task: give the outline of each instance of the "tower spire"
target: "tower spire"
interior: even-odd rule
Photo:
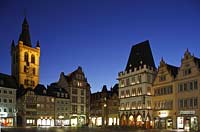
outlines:
[[[29,31],[29,27],[26,16],[25,15],[24,20],[22,26],[22,31],[19,38],[19,41],[23,41],[23,44],[27,46],[32,47],[31,42],[30,34]]]

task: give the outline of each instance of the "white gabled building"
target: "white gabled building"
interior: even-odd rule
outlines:
[[[16,106],[16,93],[17,85],[15,80],[12,76],[0,73],[0,124],[5,127],[16,126],[16,115],[17,111]]]
[[[156,69],[154,61],[149,43],[148,39],[147,41],[142,42],[133,46],[131,50],[131,51],[125,71],[119,73],[118,77],[119,83],[119,90],[120,106],[119,110],[120,118],[120,125],[123,126],[141,127],[150,128],[152,127],[152,101],[151,90],[152,84],[156,74]]]

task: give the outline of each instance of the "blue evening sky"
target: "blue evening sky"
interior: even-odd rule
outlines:
[[[126,65],[132,45],[133,45],[148,39],[150,42],[156,65],[157,67],[162,56],[167,63],[180,66],[180,62],[186,49],[189,48],[190,52],[200,58],[200,0],[0,0],[0,60],[2,60],[0,64],[0,72],[8,74],[11,74],[11,66],[10,46],[13,39],[17,42],[21,31],[21,27],[24,17],[24,10],[26,7],[26,14],[30,29],[32,45],[34,45],[39,39],[41,47],[40,83],[47,85],[58,80],[59,76],[62,71],[66,74],[75,70],[78,66],[82,66],[89,83],[90,83],[92,92],[100,91],[105,83],[109,88],[117,82],[118,72],[123,71]]]

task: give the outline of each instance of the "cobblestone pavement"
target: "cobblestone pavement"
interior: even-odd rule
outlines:
[[[28,128],[5,128],[1,129],[1,132],[170,132],[183,131],[181,130],[171,130],[155,129],[145,129],[147,130],[141,129],[125,128],[98,128],[100,127],[94,128],[81,128],[65,127],[39,127],[41,128],[34,127],[30,128],[26,127]]]

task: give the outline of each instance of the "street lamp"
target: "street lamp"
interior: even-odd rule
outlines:
[[[14,122],[15,120],[14,125],[16,128],[17,124],[17,115],[18,109],[16,108],[15,107],[13,112],[14,114]]]
[[[105,102],[104,107],[104,124],[105,126],[107,122],[106,115],[106,110],[107,104]]]

